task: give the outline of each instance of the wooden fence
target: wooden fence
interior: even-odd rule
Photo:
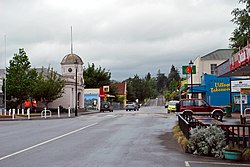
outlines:
[[[250,125],[246,124],[226,124],[220,123],[222,124],[213,124],[218,127],[219,127],[224,130],[227,144],[234,147],[243,148],[249,147],[250,149]],[[190,135],[190,130],[198,126],[212,126],[208,124],[203,124],[203,123],[196,119],[192,116],[185,116],[181,114],[179,115],[178,116],[178,123],[180,127],[180,128],[187,139],[189,139]]]

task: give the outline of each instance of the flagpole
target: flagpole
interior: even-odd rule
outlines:
[[[6,83],[7,79],[6,78],[6,35],[4,35],[5,49],[5,73],[4,71],[5,75],[4,89],[4,103],[5,111],[3,112],[6,112],[7,108],[6,109],[7,105],[6,103],[7,99],[6,97],[7,95],[7,91],[6,93],[7,87],[6,89],[7,84]]]

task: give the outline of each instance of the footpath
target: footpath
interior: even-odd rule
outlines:
[[[87,111],[78,111],[77,116],[75,116],[75,112],[67,113],[61,113],[59,114],[54,112],[50,114],[49,112],[43,113],[39,112],[35,113],[31,113],[29,118],[27,114],[23,115],[15,115],[15,116],[7,114],[6,115],[2,113],[0,116],[0,121],[13,121],[30,120],[42,120],[53,119],[57,119],[74,118],[83,115],[93,114],[101,112],[98,110],[89,110]]]

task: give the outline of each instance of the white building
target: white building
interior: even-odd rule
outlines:
[[[61,64],[61,68],[62,76],[65,81],[64,93],[62,97],[56,100],[49,104],[50,109],[51,108],[57,108],[59,105],[65,108],[75,108],[75,106],[76,100],[78,108],[84,108],[84,88],[83,69],[83,62],[81,58],[78,55],[74,54],[69,54],[65,56],[64,57],[60,64]],[[76,76],[77,78],[77,92],[76,89]],[[77,96],[77,100],[76,99]]]
[[[194,74],[192,75],[193,79],[193,84],[200,84],[201,82],[201,77],[204,73],[211,74],[215,74],[215,70],[218,65],[230,58],[233,52],[233,50],[231,49],[218,49],[214,51],[203,56],[199,56],[194,60],[194,64],[196,67],[196,74]],[[191,83],[191,79],[190,77],[188,83]]]

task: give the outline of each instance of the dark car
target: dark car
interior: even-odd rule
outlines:
[[[177,104],[177,111],[181,112],[181,113],[186,115],[201,114],[212,114],[213,117],[217,119],[222,120],[222,119],[225,114],[223,107],[216,106],[212,106],[207,103],[204,99],[181,99],[179,104]]]
[[[109,112],[113,112],[113,107],[110,102],[104,101],[102,102],[101,103],[100,112],[109,111]]]

